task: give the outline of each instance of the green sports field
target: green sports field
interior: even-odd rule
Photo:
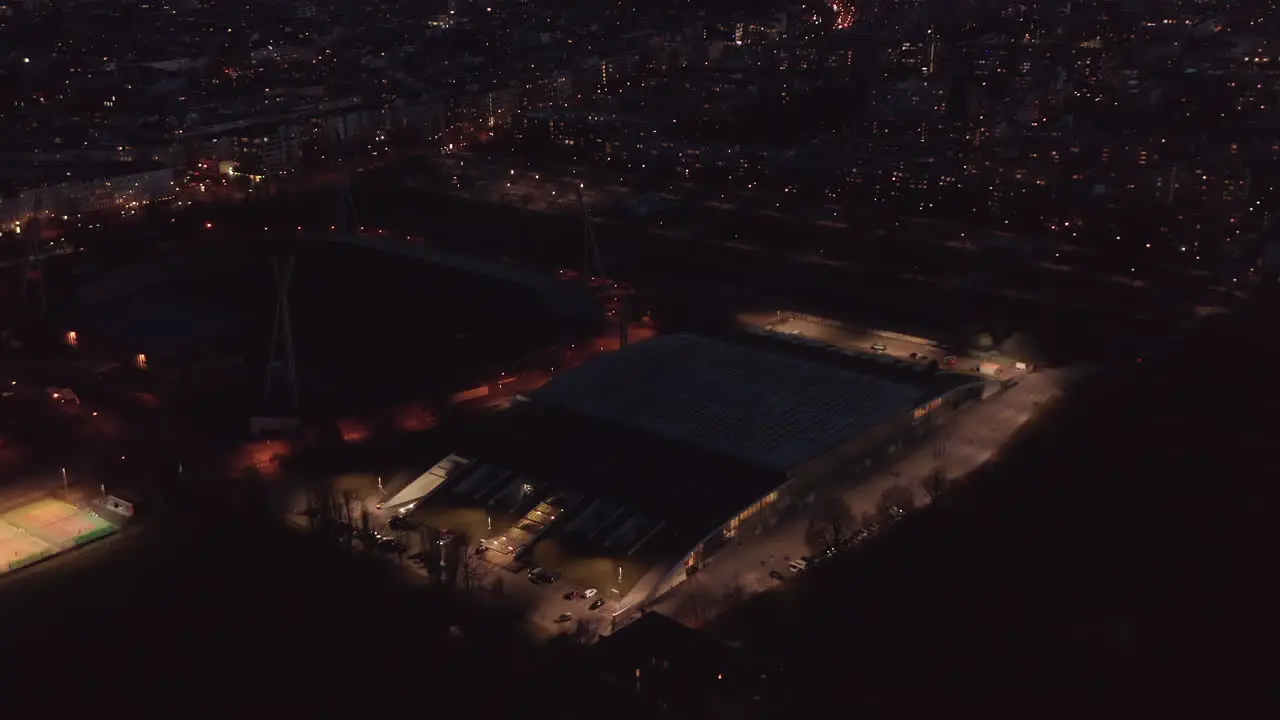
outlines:
[[[0,575],[29,565],[56,554],[114,533],[119,528],[94,512],[54,498],[47,497],[12,509],[0,516]]]

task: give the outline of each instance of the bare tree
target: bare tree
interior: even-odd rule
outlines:
[[[491,566],[479,556],[469,552],[461,560],[459,567],[459,576],[464,590],[468,593],[483,586],[490,574]]]
[[[944,468],[940,466],[932,471],[923,481],[923,488],[931,501],[935,501],[947,491],[948,479]]]
[[[578,642],[589,643],[593,641],[597,636],[598,632],[593,621],[586,618],[578,618],[571,632],[571,637]]]
[[[736,578],[728,587],[722,597],[721,604],[725,607],[730,607],[736,605],[745,599],[747,595],[746,589],[740,578]]]
[[[717,599],[702,588],[691,590],[677,605],[675,614],[680,621],[687,625],[696,629],[704,627],[710,619],[714,617],[718,609],[717,604]]]
[[[805,534],[806,544],[815,555],[837,550],[845,546],[857,531],[858,523],[848,505],[841,498],[831,497],[819,501],[809,519]]]
[[[342,508],[343,518],[346,523],[355,527],[356,520],[352,512],[352,505],[355,500],[355,495],[348,491],[343,491],[341,495]]]
[[[880,498],[877,509],[879,517],[883,520],[889,521],[898,519],[915,507],[915,500],[914,493],[908,488],[899,485],[895,485],[885,489]]]

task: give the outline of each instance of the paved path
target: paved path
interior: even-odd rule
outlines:
[[[1076,373],[1069,369],[1031,373],[1017,385],[955,417],[929,437],[903,451],[900,459],[871,476],[834,491],[848,503],[856,516],[874,512],[884,491],[896,485],[911,489],[919,507],[929,502],[922,483],[935,468],[942,467],[949,479],[961,478],[993,456],[1023,424],[1033,417],[1039,405],[1059,393]],[[803,510],[793,513],[776,526],[755,537],[743,538],[740,544],[724,550],[694,577],[679,586],[660,602],[655,609],[669,615],[676,614],[681,603],[690,593],[705,593],[718,598],[736,583],[749,595],[769,589],[780,582],[768,576],[771,569],[790,577],[788,566],[790,560],[810,554],[804,540],[807,515]]]

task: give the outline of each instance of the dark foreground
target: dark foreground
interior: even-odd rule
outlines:
[[[912,716],[926,712],[1029,711],[1033,714],[1184,711],[1195,701],[1220,710],[1246,705],[1266,683],[1258,644],[1270,613],[1271,517],[1274,500],[1275,433],[1268,388],[1280,342],[1264,330],[1275,313],[1275,298],[1264,306],[1225,320],[1176,351],[1105,379],[1064,401],[1004,456],[994,470],[907,520],[865,550],[816,570],[788,591],[761,596],[725,618],[716,633],[783,661],[798,685],[785,710],[855,707],[864,712]],[[1222,364],[1224,348],[1258,362]]]
[[[177,509],[123,534],[0,582],[0,614],[4,619],[6,701],[32,707],[62,700],[86,713],[109,705],[147,716],[171,703],[198,704],[200,714],[258,716],[280,713],[287,717],[370,717],[380,710],[445,711],[455,717],[488,717],[517,710],[548,686],[544,670],[548,652],[523,641],[518,623],[502,611],[470,611],[458,599],[399,584],[381,563],[278,530],[268,518],[235,509],[198,516]]]

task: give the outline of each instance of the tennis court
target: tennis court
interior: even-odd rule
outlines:
[[[56,549],[48,543],[22,530],[0,520],[0,574],[25,566],[56,553]]]
[[[119,528],[94,513],[58,499],[47,497],[10,510],[0,517],[0,574],[23,567],[44,558],[114,533]]]

